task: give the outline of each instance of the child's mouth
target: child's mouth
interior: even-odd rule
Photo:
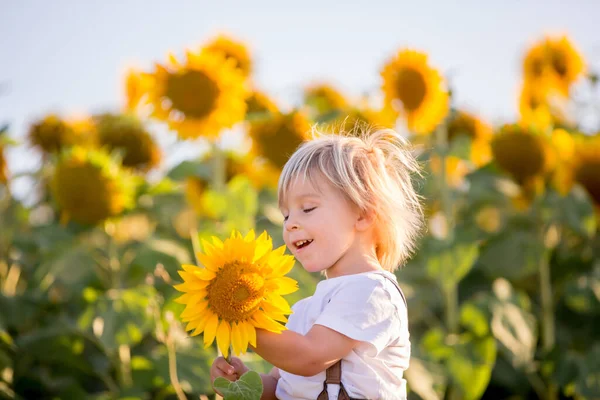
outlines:
[[[305,240],[301,240],[294,243],[295,246],[297,251],[301,250],[305,248],[310,245],[313,241],[312,239],[309,239]]]

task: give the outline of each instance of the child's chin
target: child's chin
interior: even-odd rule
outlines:
[[[326,269],[327,268],[322,265],[306,264],[303,264],[304,269],[308,272],[313,273],[320,272]]]

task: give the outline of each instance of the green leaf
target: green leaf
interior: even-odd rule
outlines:
[[[459,232],[454,241],[450,243],[430,237],[430,244],[426,251],[429,251],[429,258],[427,262],[427,271],[429,276],[439,282],[443,286],[449,286],[458,284],[467,274],[471,269],[477,259],[479,251],[479,247],[477,243]]]
[[[575,391],[584,398],[589,399],[596,399],[600,398],[600,344],[596,344],[593,348],[588,351],[586,357],[581,361],[579,374],[575,386]]]
[[[513,281],[528,277],[538,271],[538,265],[544,254],[545,249],[543,243],[533,230],[514,227],[508,229],[493,237],[485,244],[481,247],[481,253],[478,264],[484,273],[491,279],[501,277]]]
[[[260,400],[263,389],[262,381],[260,375],[254,371],[248,371],[238,380],[234,382],[231,382],[219,376],[214,382],[214,385],[217,390],[222,393],[224,400]]]
[[[489,383],[492,371],[496,358],[496,343],[493,337],[477,338],[470,334],[462,334],[459,343],[453,347],[454,353],[447,359],[446,364],[452,380],[456,384],[461,394],[459,398],[467,400],[475,399],[479,399],[487,387]]]

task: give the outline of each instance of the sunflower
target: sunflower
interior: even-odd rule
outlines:
[[[159,147],[152,137],[137,118],[131,115],[124,115],[104,114],[95,117],[99,145],[105,147],[110,151],[116,150],[123,152],[123,158],[122,163],[124,166],[144,171],[151,169],[159,164],[161,159],[161,152]]]
[[[482,166],[491,160],[491,151],[490,142],[492,134],[492,129],[490,125],[468,112],[459,110],[453,114],[447,126],[448,140],[451,141],[462,135],[467,136],[471,141],[470,157],[474,164],[478,166]]]
[[[346,108],[348,104],[345,98],[337,89],[330,85],[326,84],[315,84],[308,87],[304,90],[303,99],[304,102],[309,108],[315,116],[321,116],[341,111]]]
[[[173,287],[184,294],[174,301],[187,305],[181,315],[182,322],[187,322],[186,331],[192,331],[192,337],[203,332],[205,348],[210,346],[216,338],[219,349],[227,357],[231,344],[234,354],[245,353],[249,344],[256,347],[256,328],[279,333],[287,328],[278,322],[285,323],[291,310],[287,302],[282,296],[299,290],[296,281],[285,276],[294,266],[293,256],[284,255],[285,245],[273,251],[271,238],[264,231],[256,240],[253,230],[244,237],[235,231],[223,242],[213,236],[212,243],[203,240],[204,253],[198,253],[197,258],[204,266],[185,265],[179,273],[185,282]]]
[[[574,82],[582,75],[585,69],[583,58],[569,39],[565,36],[558,38],[547,37],[542,40],[530,48],[526,54],[523,64],[523,71],[526,80],[536,82],[543,80],[547,81],[547,83],[557,87],[563,95],[568,95],[570,86]]]
[[[269,120],[253,123],[250,128],[250,135],[253,141],[253,150],[255,154],[260,154],[269,160],[276,168],[282,168],[290,156],[307,136],[310,126],[307,118],[300,111],[293,111],[287,114],[281,113],[276,113]]]
[[[247,108],[247,112],[246,117],[251,120],[267,118],[270,114],[278,112],[278,108],[274,101],[269,98],[266,94],[262,92],[257,90],[253,90],[251,94],[246,101]]]
[[[542,176],[552,168],[552,159],[551,148],[543,136],[534,133],[518,125],[505,125],[500,130],[499,134],[494,136],[491,143],[493,156],[498,166],[509,173],[514,179],[518,183],[522,185],[529,183],[532,179]]]
[[[32,124],[29,130],[28,137],[31,145],[39,148],[46,154],[58,153],[63,149],[78,144],[84,144],[90,141],[92,136],[91,133],[92,125],[87,119],[73,120],[69,121],[62,119],[56,115],[51,114]]]
[[[72,220],[84,224],[96,224],[110,217],[115,216],[133,205],[134,187],[134,181],[106,152],[75,146],[61,154],[52,176],[50,185],[55,200],[62,214],[61,220],[65,221]]]
[[[181,138],[217,137],[221,129],[229,127],[244,119],[246,108],[245,101],[247,94],[243,75],[235,67],[233,60],[226,60],[223,55],[217,52],[209,52],[205,51],[198,54],[187,52],[185,64],[180,63],[172,56],[168,65],[157,64],[154,73],[148,76],[152,83],[148,96],[148,100],[153,106],[152,115],[158,119],[166,121],[171,128],[177,131]]]
[[[252,70],[252,62],[249,50],[243,43],[225,35],[220,35],[206,45],[203,49],[205,51],[221,53],[226,59],[234,61],[236,68],[238,68],[245,77],[251,76]]]
[[[398,112],[406,119],[408,128],[416,133],[423,134],[430,133],[447,115],[449,107],[449,97],[444,80],[438,71],[429,66],[426,54],[411,50],[400,50],[389,63],[385,65],[381,73],[383,80],[382,89],[384,93],[386,105]]]

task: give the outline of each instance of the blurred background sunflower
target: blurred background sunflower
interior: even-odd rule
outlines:
[[[405,117],[408,128],[416,133],[422,134],[431,133],[439,123],[440,124],[447,114],[449,109],[449,97],[443,76],[435,69],[429,65],[427,54],[413,50],[401,50],[382,68],[381,75],[383,80],[382,87],[385,97],[385,104]]]
[[[110,217],[117,216],[125,210],[134,206],[135,183],[133,179],[107,154],[102,151],[75,146],[63,152],[55,166],[51,182],[51,188],[54,199],[64,222],[73,221],[83,224],[93,225],[101,222]]]

